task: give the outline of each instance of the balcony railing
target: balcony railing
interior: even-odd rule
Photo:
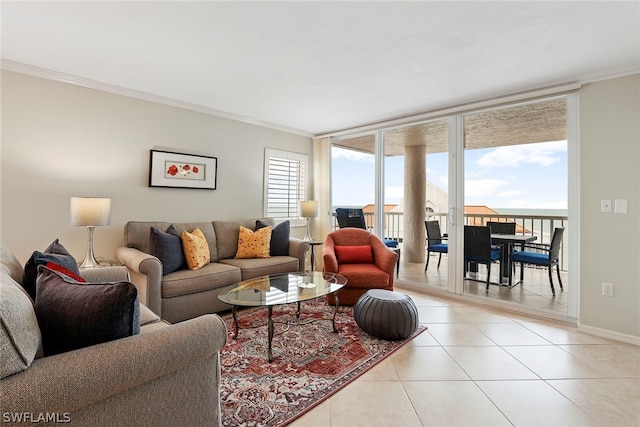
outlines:
[[[563,243],[561,246],[560,259],[561,270],[567,271],[567,259],[566,242],[569,232],[569,221],[567,216],[514,215],[464,214],[465,225],[485,225],[488,221],[511,222],[516,222],[516,234],[537,236],[536,243],[550,244],[554,229],[560,227],[565,227]],[[402,242],[404,233],[403,226],[403,212],[386,212],[384,221],[385,227],[384,237]],[[430,213],[426,219],[439,221],[442,234],[447,233],[448,228],[447,213]],[[369,229],[373,229],[374,221],[373,213],[365,213],[365,222]],[[337,218],[333,214],[333,229],[338,229]]]

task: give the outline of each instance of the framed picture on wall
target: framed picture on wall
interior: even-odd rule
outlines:
[[[150,154],[149,187],[156,187],[187,188],[216,190],[217,177],[217,158],[215,157],[151,149]]]

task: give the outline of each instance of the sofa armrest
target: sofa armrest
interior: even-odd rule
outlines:
[[[226,342],[227,332],[224,322],[218,315],[204,315],[183,322],[150,332],[35,360],[29,369],[3,379],[0,397],[0,406],[4,413],[47,413],[70,414],[71,421],[74,421],[74,413],[86,415],[86,409],[92,405],[100,406],[140,388],[149,387],[144,399],[150,400],[167,400],[175,397],[155,394],[153,384],[164,381],[169,376],[180,382],[180,373],[200,364],[202,377],[216,374],[219,381],[219,352]],[[144,402],[132,402],[140,408],[145,408]],[[201,393],[194,389],[192,393]]]
[[[295,238],[290,238],[289,243],[289,256],[298,258],[299,262],[298,271],[306,271],[306,255],[311,245],[301,239]]]
[[[115,257],[125,265],[129,271],[131,281],[137,285],[141,303],[145,305],[155,313],[162,317],[161,291],[162,273],[162,263],[158,258],[134,248],[124,247],[118,247],[115,252]]]
[[[81,276],[88,282],[108,282],[129,281],[130,277],[128,269],[120,266],[113,266],[109,267],[104,267],[88,269],[84,269],[80,271]]]

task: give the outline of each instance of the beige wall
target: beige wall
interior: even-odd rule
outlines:
[[[124,224],[130,220],[196,221],[218,219],[244,219],[262,216],[263,198],[263,163],[265,146],[312,155],[311,138],[187,110],[10,72],[2,71],[1,192],[0,239],[23,263],[35,249],[42,250],[57,237],[77,259],[82,259],[86,250],[87,233],[85,228],[69,226],[69,197],[74,196],[103,196],[112,198],[111,226],[97,227],[95,233],[95,256],[113,257],[114,249],[121,244]],[[182,148],[218,157],[218,190],[148,188],[149,150],[155,146]]]
[[[581,242],[580,271],[581,284],[580,301],[580,321],[582,325],[640,337],[640,103],[640,74],[586,85],[579,92],[580,126],[580,196]],[[628,214],[600,213],[600,203],[601,199],[628,199]],[[602,296],[601,288],[602,282],[612,282],[614,286],[614,297]]]

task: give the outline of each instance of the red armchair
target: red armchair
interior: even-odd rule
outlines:
[[[393,250],[389,248],[375,235],[366,230],[354,228],[343,228],[332,232],[327,235],[324,242],[323,251],[324,271],[337,273],[347,278],[347,283],[338,293],[339,305],[354,305],[360,297],[370,289],[376,289],[393,290],[394,271],[398,256]],[[330,293],[327,297],[328,303],[335,304],[334,295]]]

